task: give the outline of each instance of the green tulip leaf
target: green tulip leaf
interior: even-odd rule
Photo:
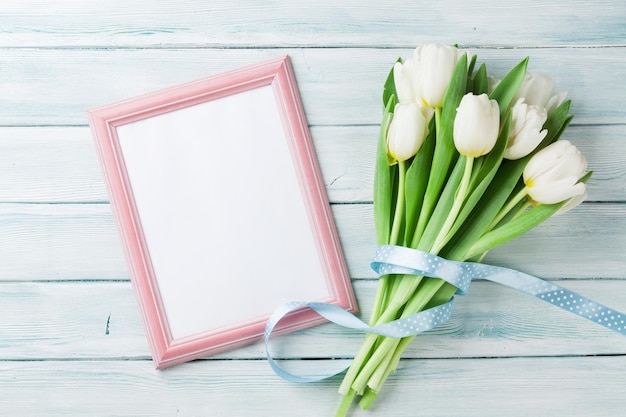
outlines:
[[[484,93],[488,93],[488,82],[486,66],[484,62],[479,68],[473,78],[473,83],[472,90],[475,95],[479,95]]]
[[[452,161],[458,155],[453,140],[453,125],[459,103],[466,92],[467,76],[467,55],[463,54],[460,58],[455,68],[449,85],[444,96],[442,108],[436,110],[436,117],[440,118],[436,126],[436,142],[427,186],[419,217],[418,224],[411,243],[411,247],[416,247],[429,221],[449,172]]]
[[[490,99],[495,99],[499,105],[501,119],[508,109],[509,105],[523,82],[525,78],[527,66],[529,60],[528,56],[518,64],[499,82],[490,95]]]
[[[470,76],[474,71],[475,66],[477,59],[477,55],[472,55],[468,65],[468,78],[470,78]]]
[[[493,179],[472,211],[466,220],[442,252],[444,256],[450,259],[462,260],[467,259],[466,254],[470,247],[484,235],[492,222],[493,221],[512,195],[521,178],[523,170],[527,163],[530,157],[526,157],[522,159],[513,161],[508,160],[504,160],[499,167]]]
[[[390,98],[393,96],[398,96],[395,88],[394,71],[394,65],[389,72],[383,87],[383,91],[382,98],[384,107],[389,103]],[[402,58],[398,58],[396,62],[402,62]],[[393,106],[391,110],[393,113]]]
[[[569,111],[571,103],[571,100],[567,100],[562,103],[559,106],[549,113],[546,121],[542,128],[548,130],[548,136],[552,135],[556,132],[562,127],[569,115]]]
[[[545,146],[558,140],[572,120],[574,116],[569,114],[571,100],[565,101],[549,114],[543,128],[548,130],[548,133],[542,144],[545,143]]]
[[[513,220],[494,230],[487,233],[471,246],[465,256],[469,259],[482,254],[525,233],[529,230],[535,227],[553,215],[563,206],[565,202],[561,202],[556,204],[544,205],[540,205],[525,212]]]
[[[426,228],[422,235],[417,248],[421,250],[430,251],[438,236],[452,208],[456,194],[462,179],[467,158],[463,156],[459,156],[451,174],[447,181]]]
[[[569,100],[564,102],[553,111],[548,117],[548,118],[544,124],[543,128],[548,130],[546,137],[541,142],[525,159],[528,159],[547,146],[557,141],[568,127],[574,116],[568,114],[571,101]]]
[[[389,127],[394,115],[389,111],[395,101],[395,95],[389,97],[386,107],[384,111],[379,134],[376,163],[374,182],[374,217],[376,228],[377,240],[379,245],[388,243],[391,227],[393,204],[394,201],[392,187],[392,171],[389,165],[387,150],[386,138]]]
[[[497,228],[492,231],[486,233],[471,246],[465,255],[467,259],[480,255],[527,232],[549,218],[557,212],[568,200],[553,204],[541,204],[523,213],[517,217]],[[591,177],[594,172],[590,171],[581,178],[578,182],[586,183]]]
[[[434,121],[432,119],[429,134],[426,139],[407,171],[405,179],[405,187],[406,209],[405,214],[406,218],[405,231],[405,240],[408,245],[411,242],[416,228],[428,181],[430,169],[428,168],[431,166],[435,144],[435,136]]]
[[[474,78],[472,75],[474,72],[474,70],[477,58],[477,55],[472,55],[468,65],[468,74],[466,86],[466,91],[473,91],[474,89]]]

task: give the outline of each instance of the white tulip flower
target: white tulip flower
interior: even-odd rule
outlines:
[[[567,140],[559,140],[536,153],[529,161],[523,172],[523,177],[529,197],[536,202],[542,204],[552,204],[561,202],[584,194],[586,189],[585,184],[579,181],[585,174],[587,167],[587,161],[579,150]]]
[[[425,139],[428,132],[428,123],[425,116],[422,113],[417,103],[400,103],[395,106],[393,119],[390,125],[387,137],[387,142],[388,154],[392,159],[392,163],[406,161],[415,155],[421,147]]]
[[[428,44],[419,47],[415,50],[414,57],[419,73],[419,77],[415,78],[418,86],[414,91],[416,92],[427,107],[436,108],[442,106],[445,93],[450,83],[453,72],[461,56],[467,52],[454,47],[437,44]]]
[[[394,83],[396,91],[396,96],[399,103],[407,103],[416,102],[416,94],[414,90],[414,86],[418,68],[416,66],[415,61],[412,57],[402,62],[396,62],[393,67]]]
[[[505,149],[504,158],[511,160],[519,159],[531,153],[547,135],[547,130],[542,130],[543,126],[547,119],[547,112],[545,108],[540,106],[527,104],[523,98],[520,98],[515,104],[512,109],[512,123],[506,150]]]
[[[567,96],[567,92],[565,91],[561,91],[552,95],[549,99],[545,106],[547,113],[548,114],[552,113],[554,110],[564,102]]]
[[[487,94],[475,95],[469,92],[461,99],[454,122],[453,138],[456,147],[460,154],[473,157],[478,157],[486,154],[492,150],[497,140],[499,129],[499,107],[497,101],[493,100],[489,100]]]
[[[517,93],[515,99],[524,98],[527,104],[539,106],[546,108],[548,114],[559,106],[565,99],[567,95],[567,92],[561,92],[553,93],[553,80],[548,76],[544,74],[538,73],[537,74],[527,73],[524,80]]]
[[[583,193],[573,197],[562,206],[555,214],[555,215],[559,215],[563,214],[579,205],[586,199],[588,195],[587,190]]]
[[[526,73],[525,78],[516,95],[516,99],[524,98],[527,104],[540,106],[544,107],[552,93],[553,85],[553,81],[549,76],[540,73],[534,74],[530,73]]]

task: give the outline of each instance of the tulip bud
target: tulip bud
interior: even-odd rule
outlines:
[[[534,105],[546,108],[548,114],[561,104],[566,98],[567,92],[558,92],[553,94],[553,82],[551,78],[544,74],[537,74],[527,73],[523,82],[516,95],[516,100],[522,98],[524,99],[527,104]]]
[[[460,154],[473,157],[478,157],[487,154],[494,146],[497,140],[499,129],[499,107],[497,101],[489,99],[485,93],[477,96],[469,92],[461,99],[454,122],[453,138],[456,147]]]
[[[545,108],[539,106],[526,104],[521,97],[515,104],[512,109],[512,122],[511,129],[506,149],[504,154],[504,158],[511,160],[519,159],[531,153],[547,135],[547,130],[541,130],[547,119],[547,112]]]
[[[412,157],[418,152],[424,141],[427,134],[427,120],[416,103],[398,103],[395,108],[393,119],[390,125],[387,137],[387,143],[388,153],[391,158],[393,163],[407,160]]]
[[[585,193],[585,184],[578,181],[585,175],[587,164],[586,160],[579,150],[567,140],[561,140],[553,143],[535,154],[528,163],[523,172],[523,177],[529,197],[536,202],[543,204],[552,204],[561,202]]]
[[[545,106],[546,108],[547,114],[549,114],[553,111],[564,102],[567,96],[567,92],[566,91],[562,91],[556,93],[551,96]]]
[[[491,94],[494,90],[501,80],[494,77],[490,75],[487,75],[488,93]]]
[[[427,106],[432,108],[441,107],[445,93],[451,80],[452,74],[460,57],[466,52],[450,46],[435,44],[429,44],[418,47],[415,51],[414,57],[419,67],[419,80],[417,80],[419,87],[416,91]]]
[[[415,65],[414,59],[410,58],[402,62],[396,62],[393,68],[395,89],[398,102],[403,103],[416,102],[416,95],[414,91],[414,83],[417,76],[416,71],[417,69]]]

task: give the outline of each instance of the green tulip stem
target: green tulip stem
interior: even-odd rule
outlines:
[[[435,130],[437,133],[440,132],[441,126],[442,111],[442,107],[440,106],[434,108],[435,126]]]
[[[378,393],[382,387],[383,383],[387,378],[395,369],[397,367],[396,352],[398,352],[400,344],[404,339],[394,339],[396,342],[395,346],[389,349],[383,360],[370,377],[367,383],[366,394],[368,390]],[[361,407],[365,409],[361,403],[360,402]]]
[[[397,244],[404,214],[405,200],[405,188],[406,166],[406,161],[398,161],[398,183],[397,198],[391,233],[389,240],[389,244]]]
[[[380,365],[389,363],[385,361],[386,357],[394,352],[400,339],[388,337],[385,337],[362,368],[352,384],[351,388],[358,393],[363,393],[368,384],[369,379]]]
[[[428,279],[407,305],[404,310],[401,316],[403,318],[417,313],[434,305],[438,305],[449,300],[454,294],[457,288],[440,279]],[[377,369],[375,373],[371,376],[367,384],[369,388],[375,392],[379,392],[388,376],[395,371],[404,351],[410,344],[417,335],[413,335],[400,339],[392,339],[397,342],[392,346],[393,352],[390,361],[385,357],[384,369]]]
[[[355,379],[360,372],[365,363],[367,363],[371,357],[373,349],[379,336],[373,333],[367,333],[364,341],[347,371],[339,388],[338,392],[344,396],[349,394],[351,390],[351,387]]]
[[[398,161],[398,183],[397,198],[392,227],[388,243],[391,244],[398,244],[399,236],[402,225],[402,220],[404,215],[405,199],[406,161]],[[385,308],[385,302],[388,298],[390,276],[383,276],[380,280],[375,297],[374,304],[370,318],[369,324],[374,325],[379,319]]]
[[[335,415],[335,417],[343,417],[347,416],[356,395],[356,392],[355,392],[351,390],[346,394],[344,395],[339,407]]]
[[[421,238],[425,230],[432,213],[432,209],[436,200],[430,194],[429,189],[431,188],[432,174],[432,164],[436,163],[433,161],[431,164],[431,176],[428,181],[428,185],[425,191],[423,204],[422,204],[416,227],[410,245],[411,248],[417,248]],[[435,130],[436,139],[438,140],[441,131],[442,117],[442,108],[437,106],[434,110]]]
[[[512,217],[511,220],[513,220],[515,219],[525,212],[525,211],[533,206],[533,202],[529,200],[520,206],[520,207],[517,211]]]
[[[359,406],[364,410],[368,410],[372,404],[373,404],[376,399],[379,393],[369,388],[365,390],[365,392],[360,401],[359,402]]]
[[[512,217],[508,220],[510,221],[514,220],[522,214],[529,208],[534,204],[530,201],[527,201],[523,204],[522,204]],[[485,233],[491,231],[499,222],[506,214],[505,212],[502,217],[496,221],[494,220]],[[484,252],[483,254],[478,257],[475,261],[479,263],[482,263],[488,252]],[[508,210],[510,211],[514,205]]]
[[[455,196],[453,205],[442,227],[437,236],[430,252],[436,255],[445,245],[449,241],[450,237],[448,234],[456,219],[468,194],[470,182],[472,175],[472,171],[475,158],[473,156],[465,155],[466,161],[463,176],[457,192]]]
[[[397,347],[399,339],[384,338],[374,351],[370,353],[366,363],[360,362],[358,368],[358,374],[350,387],[358,393],[364,392],[370,378],[377,370],[380,365],[384,366],[377,374],[376,381],[384,380],[389,373],[385,370],[390,366],[391,356]],[[474,161],[474,157],[466,156],[466,161],[463,176],[455,197],[453,205],[436,239],[431,252],[435,254],[447,243],[446,237],[458,215],[468,194]],[[433,288],[432,292],[423,298],[424,293],[420,293],[420,297],[410,300],[421,280],[413,279],[404,279],[401,286],[393,298],[394,304],[401,306],[408,302],[410,307],[404,309],[403,316],[410,310],[418,311],[433,297],[440,287]],[[382,322],[381,318],[393,320],[400,309],[393,306],[388,306],[377,322]],[[400,183],[403,183],[403,169],[400,165]],[[404,201],[399,190],[398,202]],[[375,381],[370,387],[380,385]],[[398,213],[398,206],[395,211]],[[344,385],[344,392],[347,387]]]
[[[406,274],[407,275],[396,276],[397,285],[389,297],[390,298],[389,303],[385,306],[384,311],[375,322],[376,325],[387,323],[396,319],[400,311],[410,299],[419,285],[422,279],[421,276]]]
[[[508,213],[521,201],[528,196],[528,191],[527,187],[525,187],[517,193],[514,197],[510,199],[506,205],[501,209],[493,220],[487,228],[486,232],[493,230]],[[523,205],[520,211],[517,212],[516,217],[527,208],[527,205]]]
[[[339,392],[346,395],[350,392],[349,388],[364,364],[370,362],[371,351],[377,340],[377,335],[373,334],[367,334],[365,341],[353,361],[340,387]],[[397,244],[404,214],[404,207],[406,167],[405,161],[401,161],[397,163],[399,168],[398,177],[398,185],[397,198],[391,233],[389,240],[389,244]],[[390,276],[383,276],[379,282],[374,304],[370,320],[370,325],[373,325],[379,321],[383,311],[387,311],[384,304],[388,297]]]
[[[379,278],[379,282],[375,296],[374,303],[370,317],[369,324],[371,326],[373,326],[381,315],[383,310],[383,307],[387,298],[389,284],[388,281],[392,278],[388,275],[384,275]]]

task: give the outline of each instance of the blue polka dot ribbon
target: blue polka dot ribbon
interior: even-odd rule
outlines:
[[[443,279],[457,288],[457,294],[464,295],[469,287],[472,280],[480,279],[492,281],[536,297],[553,305],[592,321],[607,328],[626,335],[626,315],[602,305],[574,292],[541,279],[512,269],[470,262],[459,262],[447,260],[429,253],[401,246],[384,245],[379,247],[371,263],[371,267],[379,276],[393,274],[409,274]],[[317,302],[289,302],[278,308],[271,316],[266,325],[264,337],[266,354],[269,364],[278,375],[287,380],[297,382],[312,382],[321,380],[337,374],[345,370],[345,366],[331,370],[320,376],[300,376],[287,372],[276,363],[269,351],[270,337],[275,327],[284,316],[298,309],[309,308],[331,322],[347,328],[394,338],[406,337],[421,333],[443,324],[450,319],[454,299],[444,304],[395,321],[376,326],[370,326],[342,308],[332,304]]]

